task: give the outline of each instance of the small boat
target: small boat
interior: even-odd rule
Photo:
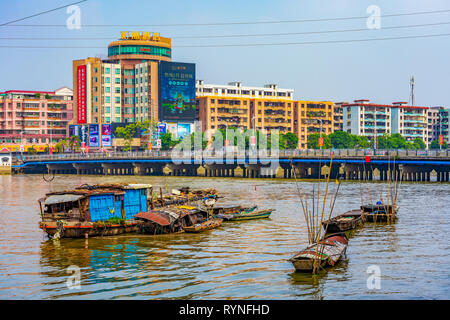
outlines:
[[[266,209],[262,210],[253,210],[249,212],[244,211],[240,213],[231,214],[225,215],[218,215],[218,217],[223,219],[226,221],[235,221],[248,220],[259,219],[268,218],[275,209]]]
[[[363,213],[359,210],[353,210],[345,213],[332,218],[322,223],[326,233],[335,233],[342,232],[354,229],[363,225],[365,221]]]
[[[221,219],[210,219],[201,223],[193,224],[195,225],[183,227],[183,230],[187,233],[199,233],[208,230],[213,229],[218,227],[222,224],[223,220]]]
[[[184,232],[183,227],[192,226],[205,219],[203,212],[195,207],[182,205],[184,206],[169,207],[158,210],[153,210],[146,212],[141,212],[135,215],[135,219],[137,220],[137,228],[139,233],[152,235],[161,234],[177,233]]]
[[[327,236],[317,244],[317,243],[310,245],[305,249],[297,253],[290,260],[297,272],[311,272],[314,268],[314,260],[316,259],[319,267],[323,268],[333,266],[340,260],[345,253],[348,245],[348,240],[345,234],[333,234]]]
[[[364,215],[364,217],[367,222],[386,222],[390,220],[393,221],[397,219],[398,206],[389,205],[377,204],[375,205],[365,205],[361,206],[361,210]]]
[[[224,206],[209,208],[199,207],[199,209],[204,211],[207,212],[211,212],[213,218],[223,219],[225,220],[229,220],[234,217],[235,214],[247,213],[251,213],[257,209],[257,206],[243,207],[245,206],[237,205],[227,205],[229,206]]]

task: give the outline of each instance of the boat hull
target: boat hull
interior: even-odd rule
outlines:
[[[271,214],[274,210],[270,209],[269,210],[255,211],[248,213],[235,214],[229,221],[236,221],[249,220],[260,219],[269,218]]]
[[[126,233],[137,233],[137,223],[133,222],[131,223],[108,225],[101,226],[94,223],[79,223],[71,225],[67,225],[59,226],[55,223],[50,223],[40,222],[40,228],[51,238],[83,238],[88,237],[107,236],[111,236],[118,235]]]
[[[355,229],[363,225],[365,221],[365,216],[358,210],[354,210],[356,211],[351,211],[335,217],[329,220],[322,223],[326,233],[336,233],[343,232]]]

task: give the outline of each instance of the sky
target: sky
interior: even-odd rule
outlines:
[[[78,4],[81,14],[81,29],[68,29],[65,24],[70,15],[63,9],[4,26],[1,24],[72,3],[78,0],[0,1],[0,92],[14,89],[51,91],[63,86],[72,87],[72,60],[98,56],[106,57],[108,43],[119,38],[121,31],[138,31],[159,32],[161,36],[172,38],[172,61],[196,63],[197,78],[213,84],[226,84],[233,81],[241,81],[243,85],[256,86],[272,83],[295,90],[294,99],[304,100],[350,101],[367,98],[376,103],[388,104],[397,101],[410,101],[410,76],[415,77],[415,105],[450,107],[449,68],[450,36],[360,42],[280,45],[215,47],[210,45],[315,42],[412,36],[450,33],[450,12],[428,14],[380,17],[381,29],[367,29],[367,18],[310,22],[192,26],[147,26],[166,24],[195,24],[340,18],[345,17],[368,17],[367,8],[372,5],[379,6],[381,15],[450,10],[449,0],[319,0],[278,0],[230,0],[224,1],[202,0],[141,1],[137,0],[91,0]],[[272,35],[268,34],[313,32],[349,29],[364,29],[360,31],[306,34]],[[448,23],[432,26],[389,29],[394,26],[406,26],[433,23]],[[261,36],[239,37],[201,38],[205,36],[227,36],[265,34]],[[34,46],[75,47],[71,48],[29,48]],[[38,38],[63,38],[64,40],[42,40]],[[25,48],[13,48],[4,46],[25,46]],[[30,23],[34,26],[16,26]],[[73,38],[88,38],[86,41]],[[129,25],[148,25],[135,27]],[[30,40],[8,38],[26,38]]]

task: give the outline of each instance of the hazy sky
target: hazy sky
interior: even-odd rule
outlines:
[[[120,37],[120,31],[140,31],[159,32],[162,36],[173,37],[173,61],[192,62],[197,64],[197,78],[209,83],[224,84],[233,81],[241,81],[246,85],[262,85],[276,82],[280,87],[295,89],[295,99],[346,101],[365,98],[378,103],[409,100],[409,77],[414,74],[416,84],[415,93],[416,105],[450,105],[449,75],[450,36],[366,42],[240,47],[217,47],[189,48],[177,46],[196,45],[270,43],[324,41],[394,37],[450,33],[450,24],[399,29],[382,29],[385,27],[450,22],[450,12],[445,13],[381,18],[381,29],[339,33],[217,38],[201,38],[199,36],[306,32],[366,28],[366,19],[295,23],[234,25],[220,26],[146,27],[112,27],[88,26],[94,24],[139,25],[293,20],[367,16],[366,9],[371,5],[379,5],[382,15],[450,9],[450,2],[442,0],[369,0],[313,0],[307,1],[229,0],[225,1],[201,0],[142,1],[90,0],[80,4],[82,29],[69,31],[65,26],[53,27],[35,26],[31,27],[11,26],[0,26],[0,91],[13,89],[36,90],[53,90],[64,85],[72,87],[72,60],[107,54],[107,43]],[[2,1],[0,3],[0,24],[71,3],[77,0]],[[52,24],[65,25],[69,16],[64,9],[22,21],[16,24]],[[50,46],[95,47],[66,49],[4,48],[4,46]],[[26,38],[67,38],[67,40],[8,40],[19,37]],[[79,38],[108,38],[104,40],[72,40]],[[198,36],[198,38],[177,38],[185,36]]]

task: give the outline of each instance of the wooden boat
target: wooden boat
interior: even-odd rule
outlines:
[[[192,191],[187,188],[182,188],[183,191],[176,190],[165,198],[154,200],[153,186],[146,184],[110,184],[90,185],[86,184],[72,190],[48,193],[44,198],[38,200],[41,213],[41,221],[38,226],[51,238],[71,238],[114,235],[139,231],[137,226],[143,222],[135,220],[135,215],[142,212],[146,212],[155,207],[164,208],[173,203],[179,204],[202,199],[206,195],[218,193],[213,189],[197,190]],[[172,220],[168,218],[173,227],[175,227]],[[197,223],[194,219],[191,224]]]
[[[228,206],[223,206],[210,208],[209,211],[212,212],[212,217],[215,218],[222,219],[226,221],[227,221],[233,218],[235,214],[250,213],[257,209],[257,206],[243,207],[245,206],[237,205],[230,205]],[[200,209],[206,212],[209,210],[206,208],[201,207]]]
[[[191,226],[183,227],[183,230],[187,233],[198,233],[219,227],[222,223],[223,219],[210,219],[203,222],[195,224]]]
[[[249,212],[244,211],[244,212],[234,214],[218,216],[220,218],[223,216],[224,221],[235,221],[248,220],[259,219],[268,218],[275,209],[265,209],[263,210],[253,210]]]
[[[192,206],[178,206],[174,207],[169,207],[159,210],[153,210],[146,212],[141,212],[135,215],[137,222],[137,228],[139,233],[156,235],[157,234],[164,234],[184,232],[183,227],[193,226],[200,221],[204,221],[205,217],[203,212],[197,208]]]
[[[348,240],[345,234],[333,234],[327,236],[317,244],[317,243],[311,245],[296,254],[289,260],[293,265],[296,271],[301,272],[309,272],[313,271],[314,265],[314,260],[317,259],[318,266],[324,268],[334,266],[342,257],[345,253],[348,245]]]
[[[354,229],[363,225],[365,220],[363,213],[359,210],[353,210],[345,213],[332,218],[329,220],[323,222],[322,224],[324,228],[326,233],[335,233],[342,232]]]
[[[397,219],[398,206],[389,205],[377,204],[375,205],[365,205],[361,206],[361,210],[364,215],[365,220],[368,222],[386,222],[390,220],[393,221]]]

